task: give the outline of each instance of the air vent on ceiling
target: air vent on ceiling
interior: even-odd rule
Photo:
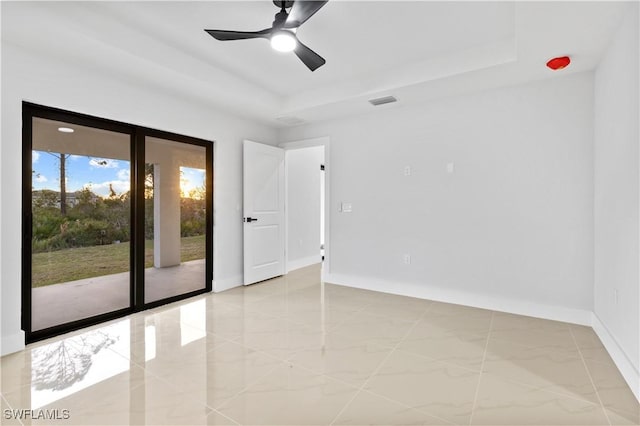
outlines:
[[[292,126],[296,125],[300,125],[306,122],[302,119],[297,117],[289,116],[280,116],[282,117],[277,117],[276,120],[284,124]]]
[[[397,99],[393,96],[384,96],[386,97],[382,97],[369,100],[369,103],[375,106],[377,106],[390,103],[397,102]]]

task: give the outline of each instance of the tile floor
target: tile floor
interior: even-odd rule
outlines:
[[[639,424],[640,407],[593,331],[585,327],[320,283],[319,267],[311,266],[270,281],[217,294],[206,295],[31,345],[25,351],[1,358],[2,424],[21,424],[6,415],[10,409],[32,409],[31,416],[69,417],[61,420],[23,419],[22,424],[233,424],[306,425],[310,424],[547,425],[619,425]]]

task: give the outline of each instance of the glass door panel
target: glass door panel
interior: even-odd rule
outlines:
[[[42,118],[34,117],[32,121],[31,256],[31,330],[36,331],[130,307],[131,237],[131,205],[130,201],[131,163],[131,135]]]
[[[206,179],[207,157],[206,148],[202,146],[147,136],[145,140],[145,215],[144,219],[145,239],[145,271],[144,275],[145,289],[145,304],[206,289],[207,226],[206,201],[207,188]]]

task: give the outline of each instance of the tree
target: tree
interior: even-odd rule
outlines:
[[[50,155],[53,156],[59,160],[60,192],[60,211],[63,216],[65,216],[67,212],[66,195],[66,159],[70,157],[71,154],[57,153],[46,152]]]

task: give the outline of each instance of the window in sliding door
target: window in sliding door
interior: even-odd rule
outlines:
[[[131,224],[131,163],[130,159],[131,135],[89,127],[67,122],[34,117],[32,122],[31,179],[31,324],[33,332],[130,307],[131,261]]]
[[[206,147],[187,143],[147,136],[145,140],[145,273],[145,304],[205,289],[206,284],[207,268],[207,152]]]

